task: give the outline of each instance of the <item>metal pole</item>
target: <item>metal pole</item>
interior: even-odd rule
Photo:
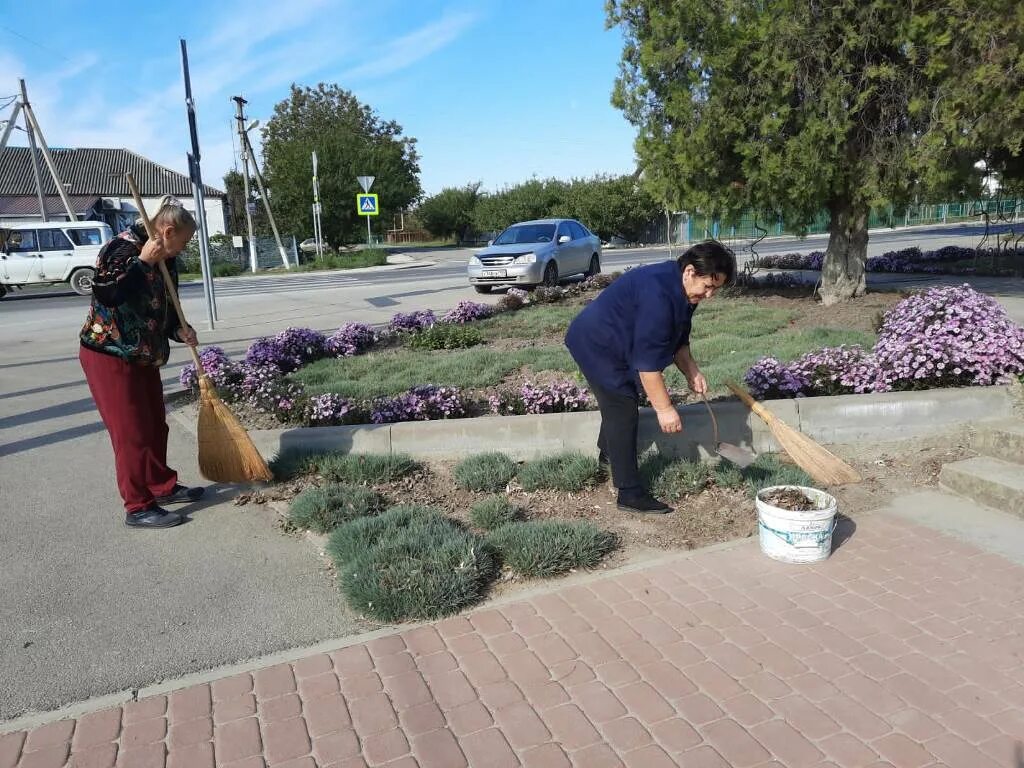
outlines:
[[[318,186],[318,159],[315,149],[311,156],[312,160],[313,172],[312,182],[314,203],[313,204],[313,223],[315,243],[316,246],[315,251],[318,258],[322,257],[320,229],[319,231],[320,204]]]
[[[240,143],[240,150],[243,162],[243,174],[246,220],[249,239],[250,263],[251,271],[255,273],[257,269],[257,259],[252,218],[250,207],[251,202],[250,195],[248,155],[245,138],[243,106],[247,102],[243,97],[237,96],[232,98],[236,103],[236,126]]]
[[[284,266],[287,271],[291,267],[287,253],[282,243],[270,205],[261,173],[255,158],[255,154],[250,143],[247,131],[244,135],[245,143],[249,153],[253,156],[253,169],[261,197],[270,222],[273,234]]]
[[[368,247],[372,247],[372,238],[371,229],[370,216],[366,216],[367,229],[368,237],[367,241]]]
[[[5,149],[10,135],[14,128],[21,111],[21,102],[16,102],[13,109],[2,137],[0,137],[0,154]]]
[[[49,220],[46,208],[45,198],[43,193],[40,172],[36,155],[37,150],[31,121],[28,116],[27,109],[25,109],[25,119],[26,129],[30,151],[30,158],[35,181],[40,209],[41,219],[44,223]],[[22,97],[21,105],[24,106],[28,104],[25,82],[22,78],[20,82]]]
[[[193,188],[193,195],[195,203],[202,277],[207,308],[207,314],[209,330],[214,330],[217,313],[209,249],[208,224],[206,218],[205,203],[200,164],[200,153],[194,103],[192,96],[186,41],[180,40],[186,100],[186,108],[189,125],[192,150],[188,155],[189,173]]]
[[[61,183],[57,169],[38,122],[30,105],[25,104],[25,115],[30,119],[35,132],[39,137],[39,148],[43,156],[46,165],[66,211],[70,221],[77,221],[77,217],[64,185]]]

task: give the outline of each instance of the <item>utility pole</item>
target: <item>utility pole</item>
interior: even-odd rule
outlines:
[[[263,178],[256,160],[254,151],[248,137],[248,130],[256,126],[259,122],[254,120],[252,125],[243,130],[243,138],[248,155],[252,156],[254,173],[257,184],[272,230],[283,264],[286,270],[290,269],[290,264],[286,251],[283,246],[271,207]]]
[[[188,155],[189,176],[192,183],[201,261],[203,284],[206,301],[209,330],[213,330],[217,315],[209,249],[208,228],[205,207],[205,200],[200,165],[200,152],[195,111],[192,93],[188,62],[186,40],[180,39],[187,112],[192,150]]]
[[[248,102],[241,96],[232,97],[236,104],[236,126],[240,143],[240,148],[243,164],[243,177],[247,227],[249,240],[250,266],[252,272],[257,272],[257,258],[252,217],[250,192],[249,161],[244,121],[243,105]]]
[[[313,177],[312,176],[314,202],[312,208],[313,214],[314,236],[316,243],[316,253],[318,258],[323,257],[321,218],[321,205],[319,197],[318,180],[318,159],[315,149],[312,153]]]
[[[37,149],[35,140],[35,136],[32,125],[26,114],[25,120],[32,168],[37,191],[38,200],[40,208],[41,220],[46,223],[49,220],[46,208],[46,204],[41,182],[41,177],[38,163],[38,159],[36,155]],[[21,104],[23,108],[28,104],[27,90],[24,79],[20,79],[20,84],[22,99]]]

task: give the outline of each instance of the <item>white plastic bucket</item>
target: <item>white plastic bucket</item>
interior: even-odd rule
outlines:
[[[755,500],[758,516],[760,546],[763,553],[774,559],[791,563],[810,563],[824,561],[831,554],[833,534],[836,522],[837,503],[834,497],[815,488],[788,485],[765,488],[758,492]],[[773,490],[795,489],[806,495],[814,504],[814,509],[804,511],[781,509],[763,501],[762,497]]]

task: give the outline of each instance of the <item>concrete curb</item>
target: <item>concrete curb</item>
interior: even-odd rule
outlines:
[[[254,430],[249,432],[256,446],[268,459],[287,449],[368,453],[404,453],[418,458],[456,459],[488,451],[500,451],[519,460],[565,451],[593,452],[601,422],[598,411],[520,416],[497,416],[389,424]],[[1008,386],[994,386],[765,401],[768,408],[782,420],[816,440],[827,443],[888,442],[914,437],[932,436],[980,424],[1004,422],[1013,416],[1014,399]],[[684,423],[684,433],[672,436],[661,433],[653,410],[641,410],[639,445],[642,451],[656,446],[662,454],[691,459],[714,457],[712,424],[702,403],[679,407]],[[736,400],[714,403],[721,439],[760,452],[779,450],[767,426]],[[170,410],[169,416],[194,434],[196,418],[189,407]]]

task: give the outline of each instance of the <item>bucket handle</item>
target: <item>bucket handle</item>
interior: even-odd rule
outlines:
[[[813,535],[811,532],[797,533],[776,530],[759,521],[759,526],[765,530],[779,537],[791,546],[795,546],[793,542],[795,536],[804,537],[816,536],[816,543],[819,545],[832,535],[836,529],[838,522],[838,515],[833,520],[831,528],[826,531],[820,531]]]

